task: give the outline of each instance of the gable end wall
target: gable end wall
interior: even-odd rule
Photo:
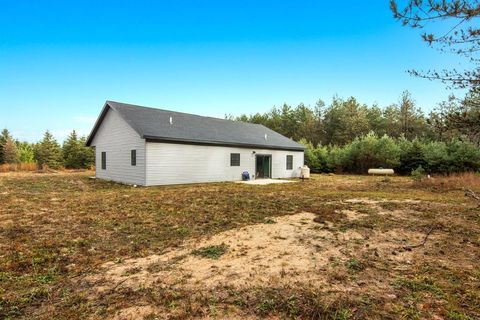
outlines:
[[[144,139],[141,139],[137,132],[128,125],[116,111],[109,109],[96,133],[91,145],[95,147],[95,155],[96,177],[102,179],[111,180],[124,183],[141,185],[145,185],[145,149],[146,144]],[[106,171],[101,168],[101,153],[106,151]],[[131,166],[131,150],[136,150],[136,166]]]

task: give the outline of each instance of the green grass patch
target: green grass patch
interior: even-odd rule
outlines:
[[[228,251],[228,246],[224,244],[220,245],[203,247],[192,251],[192,254],[198,256],[205,257],[203,258],[217,259]]]

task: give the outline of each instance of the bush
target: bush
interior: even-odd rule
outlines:
[[[304,139],[300,140],[300,143],[306,147],[304,154],[305,163],[310,169],[312,173],[319,173],[321,168],[321,166],[319,162],[316,154],[315,154],[313,145]]]
[[[426,164],[426,170],[431,173],[441,173],[445,174],[449,172],[451,160],[448,153],[446,144],[443,142],[430,142],[424,145],[424,157]]]
[[[304,145],[306,148],[304,155],[305,157],[305,164],[310,168],[312,173],[330,172],[334,170],[329,169],[329,161],[330,155],[329,148],[322,146],[315,147],[304,139],[299,142]]]
[[[412,141],[403,138],[398,141],[398,143],[400,150],[399,164],[396,168],[396,171],[401,174],[410,174],[414,170],[419,167],[426,167],[427,164],[425,160],[424,151],[424,146],[421,142],[416,139]]]
[[[454,173],[469,171],[478,171],[480,168],[480,150],[471,143],[467,141],[463,141],[456,139],[454,139],[447,144],[447,150],[449,157],[450,162],[448,171],[449,173],[456,172]]]
[[[323,146],[315,147],[304,140],[300,142],[306,146],[305,155],[305,162],[311,169],[312,173],[332,172],[366,173],[369,168],[385,167],[394,169],[399,173],[405,175],[413,174],[411,172],[436,173],[445,174],[457,172],[475,171],[480,170],[480,150],[470,142],[457,139],[452,140],[448,143],[442,142],[423,142],[416,139],[412,141],[402,138],[396,140],[386,135],[379,138],[375,133],[370,133],[361,137],[356,138],[353,142],[342,147],[334,146],[327,147]]]
[[[369,168],[374,168],[381,167],[392,168],[398,166],[400,162],[399,159],[400,149],[393,139],[385,135],[379,139],[375,133],[372,132],[364,136],[357,138],[351,143],[344,147],[344,159],[343,166],[346,171],[358,173],[366,173]]]
[[[343,172],[345,169],[347,160],[348,160],[346,156],[348,153],[348,149],[347,147],[341,148],[337,146],[334,146],[329,148],[329,152],[327,160],[326,169],[330,172]]]
[[[420,165],[415,169],[411,171],[411,175],[410,175],[413,180],[420,180],[426,176],[426,173],[423,167]]]

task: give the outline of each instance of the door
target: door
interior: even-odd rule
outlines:
[[[271,159],[271,155],[256,155],[256,178],[271,178],[271,163],[272,163]]]

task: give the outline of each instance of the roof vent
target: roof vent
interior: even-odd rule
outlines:
[[[267,134],[264,135],[265,140],[267,140]]]
[[[172,124],[173,124],[173,119],[171,116],[169,119],[169,123]]]

